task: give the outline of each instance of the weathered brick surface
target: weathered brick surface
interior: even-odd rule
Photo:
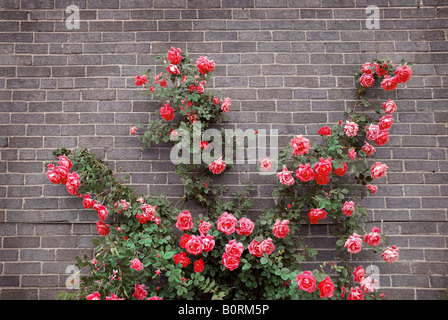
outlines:
[[[402,58],[415,62],[413,79],[389,96],[399,100],[390,143],[377,151],[377,159],[384,159],[391,169],[387,179],[382,180],[379,193],[365,200],[371,220],[389,233],[389,242],[400,246],[400,260],[394,264],[385,264],[379,256],[367,250],[353,263],[374,264],[380,268],[382,290],[390,297],[401,299],[436,299],[444,296],[447,287],[448,207],[447,114],[448,48],[446,38],[448,3],[444,1],[374,0],[243,0],[111,0],[70,1],[66,0],[8,0],[0,2],[0,267],[0,299],[52,299],[65,284],[65,269],[77,255],[91,254],[91,239],[95,234],[91,212],[83,209],[81,203],[47,181],[45,175],[45,162],[53,160],[51,150],[57,147],[89,147],[115,167],[133,173],[132,184],[137,191],[156,195],[161,193],[174,200],[183,190],[173,173],[167,146],[141,151],[138,139],[129,136],[129,126],[150,121],[148,113],[158,108],[157,104],[141,97],[133,82],[133,76],[155,66],[155,57],[174,45],[195,55],[206,54],[218,64],[213,86],[227,91],[232,100],[229,127],[279,130],[283,146],[294,133],[317,137],[316,130],[321,126],[341,119],[345,107],[351,105],[354,91],[353,74],[362,63],[373,58],[391,57],[396,64]],[[271,195],[273,179],[259,176],[250,165],[239,165],[218,182],[230,184],[235,191],[250,180],[255,182],[257,202],[253,214],[274,202]],[[320,250],[316,260],[307,262],[312,267],[334,257],[331,225],[320,224],[302,229],[307,244]],[[65,8],[72,3],[80,8],[80,29],[68,30],[65,25]],[[380,10],[380,30],[367,29],[365,7],[376,4]]]

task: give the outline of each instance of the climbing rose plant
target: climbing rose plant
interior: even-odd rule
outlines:
[[[391,264],[398,259],[398,247],[389,245],[386,237],[377,226],[366,230],[367,210],[359,204],[365,196],[378,190],[374,182],[386,177],[388,166],[373,159],[377,147],[387,144],[397,105],[392,99],[369,101],[365,96],[366,90],[379,81],[383,91],[390,91],[409,80],[412,74],[411,64],[404,61],[397,67],[387,59],[367,62],[355,76],[358,82],[354,106],[345,111],[346,120],[330,127],[324,125],[318,131],[321,141],[313,142],[302,134],[292,137],[290,144],[280,151],[277,164],[268,157],[259,160],[258,170],[269,171],[275,166],[278,170],[272,177],[277,206],[262,211],[254,220],[248,213],[253,206],[251,194],[254,188],[251,182],[229,200],[222,195],[227,189],[214,183],[214,178],[230,167],[223,158],[210,153],[210,163],[178,164],[175,169],[181,178],[186,193],[174,205],[161,196],[137,195],[129,185],[130,174],[121,172],[115,174],[105,162],[86,149],[58,149],[54,151],[59,163],[48,163],[47,177],[53,184],[64,184],[69,193],[82,199],[83,206],[98,218],[96,227],[99,237],[92,239],[95,246],[93,259],[77,257],[77,266],[88,273],[75,293],[64,297],[93,300],[98,299],[112,300],[121,299],[149,300],[168,299],[339,299],[356,300],[381,298],[371,277],[367,276],[363,266],[349,267],[350,257],[369,247],[380,253],[383,260]],[[176,139],[180,129],[193,133],[195,122],[200,124],[201,139],[205,130],[222,122],[231,104],[230,98],[205,90],[215,68],[215,63],[203,55],[193,62],[186,53],[172,47],[161,59],[163,72],[150,76],[151,71],[135,77],[135,85],[143,87],[145,93],[160,101],[161,107],[153,113],[146,129],[139,125],[131,128],[130,133],[139,136],[143,149],[162,142],[182,145],[189,143],[189,138]],[[321,223],[321,219],[335,225],[337,263],[325,263],[317,269],[303,269],[302,261],[319,253],[305,245],[299,231],[303,225]],[[210,141],[202,140],[188,148],[192,157],[210,148]],[[189,200],[202,206],[202,212],[191,212],[184,207]]]

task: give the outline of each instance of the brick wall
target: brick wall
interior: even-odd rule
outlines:
[[[45,162],[54,160],[52,149],[59,147],[89,147],[115,167],[132,173],[132,184],[138,192],[176,197],[182,194],[183,190],[168,160],[169,148],[161,147],[141,151],[139,140],[128,133],[131,125],[150,121],[149,113],[160,106],[141,96],[141,91],[133,83],[133,76],[155,65],[155,57],[173,46],[186,50],[193,56],[208,54],[217,64],[213,86],[227,91],[232,100],[229,127],[278,129],[281,134],[280,145],[284,146],[294,133],[317,139],[316,132],[320,126],[343,119],[344,108],[351,105],[354,91],[354,72],[366,61],[376,58],[390,57],[397,64],[402,58],[415,62],[412,80],[387,97],[397,98],[398,106],[390,142],[378,151],[377,157],[391,168],[377,194],[365,200],[372,222],[385,229],[391,243],[400,247],[400,260],[388,266],[378,255],[367,252],[356,257],[364,267],[372,263],[380,267],[382,291],[390,297],[401,299],[434,299],[445,294],[447,286],[448,202],[447,119],[448,45],[446,41],[448,22],[448,1],[440,0],[82,0],[0,0],[0,204],[0,299],[52,299],[65,285],[67,266],[73,264],[76,256],[91,255],[94,216],[84,210],[79,200],[68,195],[63,187],[51,185],[46,178]],[[253,180],[257,187],[256,211],[271,204],[272,178],[259,176],[252,167],[243,165],[222,177],[221,182],[237,186]],[[332,225],[320,224],[305,230],[306,240],[313,247],[322,249],[313,264],[332,259],[334,241],[329,235]],[[72,4],[80,8],[80,29],[67,30],[65,8]],[[380,8],[380,30],[366,28],[366,10],[369,4]]]

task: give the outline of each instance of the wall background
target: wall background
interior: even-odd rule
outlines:
[[[169,161],[169,149],[163,146],[141,151],[139,139],[129,135],[129,128],[137,123],[147,123],[150,119],[149,113],[161,106],[141,96],[141,90],[135,87],[133,77],[156,65],[155,58],[173,46],[186,50],[194,57],[207,53],[217,64],[213,86],[227,91],[232,103],[228,126],[240,128],[276,128],[283,136],[279,144],[284,147],[294,134],[302,134],[318,140],[317,128],[342,119],[345,106],[351,106],[354,92],[354,72],[365,62],[375,58],[389,57],[398,64],[402,57],[414,63],[412,80],[387,96],[397,100],[398,108],[390,142],[377,152],[377,158],[390,167],[387,179],[382,179],[379,192],[365,201],[375,225],[384,228],[391,243],[400,247],[400,260],[393,264],[385,264],[379,255],[367,251],[356,257],[365,268],[372,262],[380,268],[382,292],[399,299],[435,299],[439,296],[446,298],[448,229],[448,163],[447,158],[448,84],[448,0],[169,0],[0,0],[0,299],[51,299],[65,287],[65,268],[74,262],[75,256],[91,255],[91,238],[97,234],[94,225],[96,217],[82,207],[81,201],[68,195],[63,187],[53,185],[47,180],[45,163],[53,160],[52,151],[58,147],[89,147],[111,164],[132,173],[132,184],[138,192],[175,197],[184,193]],[[252,179],[256,185],[256,210],[271,204],[273,178],[258,176],[253,166],[239,166],[220,180],[237,188]],[[320,224],[304,230],[307,243],[320,250],[316,260],[306,263],[317,264],[332,258],[334,242],[330,235],[332,225]],[[80,8],[80,30],[68,30],[65,25],[66,7],[73,4]],[[367,30],[365,8],[368,4],[380,7],[380,30]]]

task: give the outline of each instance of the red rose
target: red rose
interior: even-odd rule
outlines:
[[[331,298],[334,294],[335,288],[334,284],[330,278],[331,277],[325,277],[325,279],[318,284],[318,288],[320,293],[320,298],[325,298],[323,297]]]
[[[174,74],[175,75],[180,74],[180,71],[176,65],[172,64],[170,64],[166,69],[170,74]]]
[[[412,69],[409,67],[405,65],[397,68],[396,69],[394,73],[396,75],[398,83],[404,83],[408,81],[411,78],[412,74]]]
[[[193,255],[197,255],[202,253],[203,249],[203,245],[200,237],[198,236],[191,236],[189,240],[185,245],[185,248],[187,252]]]
[[[372,74],[370,74],[364,73],[360,78],[360,82],[362,86],[367,88],[373,86],[375,81],[375,80]]]
[[[327,214],[328,213],[324,210],[320,208],[315,209],[313,208],[308,212],[308,216],[311,224],[317,224],[319,219],[320,220],[326,218]]]
[[[204,263],[202,259],[201,259],[194,261],[194,271],[195,273],[199,273],[203,271],[204,269]]]
[[[100,221],[97,222],[96,225],[97,232],[101,235],[106,236],[109,234],[110,230],[108,228],[109,225],[108,224],[104,224],[104,222],[100,220]]]
[[[327,136],[331,135],[331,129],[327,126],[323,126],[325,127],[321,127],[318,131],[318,135],[319,134],[323,136]]]
[[[256,257],[261,257],[263,252],[262,252],[260,247],[260,243],[254,239],[254,240],[251,241],[248,247],[249,253]]]
[[[348,295],[347,301],[348,300],[364,300],[364,294],[362,289],[358,287],[354,288],[351,288],[351,292]]]
[[[193,229],[193,220],[191,215],[189,211],[187,209],[179,214],[177,218],[176,227],[180,230],[190,230],[192,227]]]
[[[147,295],[147,291],[145,290],[145,286],[144,284],[140,285],[136,283],[134,287],[134,290],[133,297],[135,297],[139,300],[141,300],[145,299]]]
[[[237,220],[232,214],[225,212],[218,218],[217,225],[217,230],[223,232],[228,235],[234,232],[238,222]]]
[[[300,180],[304,182],[310,181],[314,179],[316,174],[315,173],[308,163],[304,165],[300,163],[299,166],[299,167],[296,171],[296,177]]]
[[[370,233],[365,235],[364,237],[364,241],[368,243],[368,244],[372,246],[376,246],[380,244],[381,240],[381,236],[380,231],[381,230],[376,227],[373,227]]]
[[[334,171],[333,171],[336,175],[341,176],[342,176],[347,172],[348,168],[347,164],[344,162],[340,164],[344,166],[343,167],[334,169]]]
[[[101,220],[105,220],[107,217],[108,212],[107,211],[107,207],[102,205],[99,205],[97,213],[98,211],[99,219]]]
[[[367,156],[369,156],[375,152],[376,150],[375,148],[366,141],[365,140],[365,144],[362,146],[361,150],[362,149]]]
[[[191,239],[191,236],[187,234],[185,234],[181,237],[180,242],[180,247],[185,248],[186,243]]]
[[[386,144],[389,140],[389,132],[387,130],[383,130],[383,132],[382,130],[376,139],[375,138],[375,142],[378,146],[382,146]]]
[[[296,280],[297,283],[300,289],[307,292],[311,293],[312,292],[316,289],[316,280],[314,276],[311,271],[305,271],[297,275]]]
[[[206,73],[214,71],[215,65],[214,61],[212,60],[208,60],[208,58],[204,56],[201,56],[197,59],[196,64],[196,65],[198,69],[201,74],[206,74]]]
[[[236,233],[237,231],[238,235],[243,235],[249,236],[252,232],[254,228],[254,223],[249,219],[244,217],[239,220],[239,226],[240,227],[236,228]]]
[[[365,271],[363,267],[361,266],[357,267],[355,267],[353,273],[353,281],[357,282],[361,282],[364,279],[365,275]]]
[[[178,263],[182,264],[182,268],[185,268],[190,263],[190,259],[187,257],[187,253],[185,252],[174,255],[173,257],[175,264],[179,264]]]
[[[86,209],[92,208],[95,202],[93,199],[91,199],[89,194],[85,194],[83,200],[83,204]]]
[[[376,70],[375,71],[378,76],[382,76],[386,74],[388,70],[388,64],[385,62],[384,62],[380,65],[379,63],[375,63],[373,64],[376,68]]]
[[[169,103],[165,103],[159,110],[159,112],[162,118],[163,118],[167,121],[169,121],[173,120],[174,116],[174,109],[171,107],[170,107]]]
[[[203,250],[204,252],[208,252],[212,250],[214,248],[215,242],[214,237],[210,235],[205,235],[207,236],[201,236],[201,238],[203,246]]]
[[[275,249],[275,244],[274,246],[273,241],[269,236],[268,238],[263,240],[260,245],[260,250],[264,253],[268,254],[269,256]]]
[[[224,253],[222,257],[222,263],[228,270],[232,271],[238,268],[238,267],[240,263],[240,257],[231,255],[229,255],[226,253]]]
[[[174,47],[171,47],[167,54],[167,60],[171,62],[171,63],[175,65],[179,64],[182,60],[182,52],[180,48],[174,49]]]
[[[381,83],[381,87],[382,87],[384,91],[390,91],[395,90],[398,84],[398,79],[396,76],[391,78],[387,75],[386,75]]]
[[[324,185],[328,184],[330,180],[329,175],[321,174],[317,174],[314,179],[316,182],[316,183],[320,185]]]
[[[394,122],[393,117],[393,116],[389,114],[384,116],[379,120],[379,128],[382,130],[389,130]]]
[[[241,256],[244,250],[244,247],[242,243],[237,243],[235,239],[233,239],[226,244],[225,249],[225,253],[230,256],[234,256],[239,257]]]
[[[137,75],[135,77],[135,85],[137,86],[141,86],[147,83],[148,79],[147,81],[147,76],[145,75],[141,76]]]
[[[315,172],[319,175],[327,175],[331,173],[332,169],[332,161],[331,157],[329,157],[326,159],[325,160],[322,156],[319,160],[319,162],[316,162],[313,167]]]
[[[72,163],[65,154],[63,155],[58,157],[59,161],[59,164],[64,167],[66,167],[69,171],[73,166],[73,164]]]

